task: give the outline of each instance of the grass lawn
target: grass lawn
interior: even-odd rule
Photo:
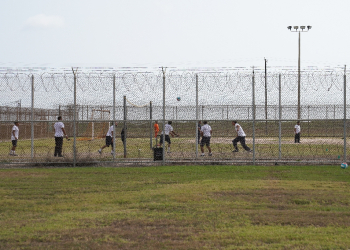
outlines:
[[[281,152],[281,160],[306,160],[341,161],[344,153],[344,143],[342,139],[338,138],[323,138],[325,137],[312,138],[304,137],[301,144],[295,144],[293,137],[286,137],[282,139]],[[6,163],[15,161],[30,162],[51,162],[55,160],[53,156],[55,144],[53,138],[46,139],[36,139],[34,142],[34,159],[31,159],[31,140],[19,140],[16,152],[19,156],[15,157],[8,155],[11,147],[11,141],[0,142],[0,163]],[[104,138],[92,140],[80,140],[83,138],[77,138],[76,144],[77,162],[106,161],[111,161],[112,157],[110,153],[111,147],[103,150],[103,154],[99,156],[98,149],[106,143]],[[240,144],[238,144],[240,152],[235,154],[232,153],[233,147],[232,142],[232,138],[226,137],[213,137],[211,141],[211,146],[213,153],[211,160],[230,159],[251,159],[253,154],[247,154],[242,148]],[[196,155],[196,149],[195,138],[187,137],[180,137],[178,138],[172,138],[171,150],[172,154],[166,154],[166,159],[195,159]],[[127,159],[153,159],[153,152],[150,147],[150,138],[127,138]],[[279,159],[279,149],[278,138],[274,137],[269,138],[257,138],[255,146],[255,154],[256,160],[262,160]],[[73,138],[69,141],[64,140],[63,151],[67,161],[73,161]],[[124,148],[120,139],[116,137],[116,158],[120,159],[124,158]],[[252,148],[252,138],[247,138],[247,145]],[[350,155],[350,147],[347,147],[347,154]],[[153,147],[157,144],[153,140]],[[206,147],[204,152],[208,153]]]
[[[247,166],[165,166],[161,167],[140,167],[106,168],[101,167],[57,168],[0,169],[0,249],[350,249],[350,173],[348,168],[344,170],[337,166],[271,166],[267,167]]]

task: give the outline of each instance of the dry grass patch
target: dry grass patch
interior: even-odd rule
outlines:
[[[27,239],[21,238],[20,249],[121,249],[175,249],[187,249],[190,244],[192,249],[202,249],[206,243],[194,240],[200,232],[198,229],[192,227],[186,222],[171,220],[125,220],[115,221],[108,226],[96,225],[95,221],[87,222],[87,225],[94,225],[90,228],[81,228],[57,232],[37,232],[35,236]],[[12,245],[9,241],[7,247]]]
[[[247,216],[253,225],[291,225],[301,227],[313,226],[322,227],[333,226],[350,227],[350,212],[348,211],[349,203],[349,195],[346,193],[333,192],[329,190],[291,189],[267,188],[269,189],[228,191],[222,192],[216,192],[212,194],[212,197],[219,200],[224,200],[232,202],[237,205],[233,209],[243,215]],[[246,208],[242,210],[242,206]]]

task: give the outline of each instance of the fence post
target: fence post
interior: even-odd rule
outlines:
[[[153,147],[152,130],[152,101],[150,101],[150,147],[151,151]]]
[[[282,156],[281,151],[281,142],[282,132],[281,125],[282,113],[281,96],[281,74],[279,74],[279,158],[278,158],[280,161]]]
[[[198,141],[199,137],[198,132],[199,114],[198,105],[198,74],[195,75],[196,81],[196,143],[195,141],[196,145],[196,160],[198,157]]]
[[[255,81],[255,76],[254,69],[253,67],[252,84],[252,108],[253,128],[253,165],[255,165],[255,118],[256,120],[255,113]]]
[[[310,107],[308,104],[308,138],[310,135],[310,114],[309,116],[310,112]]]
[[[334,104],[333,109],[334,110],[333,113],[334,111],[333,116],[333,120],[335,120],[335,106]],[[332,126],[333,130],[333,137],[335,137],[335,126]]]
[[[124,131],[124,139],[123,143],[124,147],[124,158],[126,158],[127,154],[127,150],[126,146],[127,140],[126,142],[127,134],[127,126],[126,122],[127,118],[127,111],[126,100],[126,96],[124,96],[124,103],[123,101],[124,109],[124,123],[123,127]]]
[[[32,75],[31,80],[31,157],[33,160],[34,156],[34,75]]]
[[[115,156],[116,152],[115,147],[116,149],[116,127],[115,125],[116,121],[115,112],[116,114],[115,108],[116,110],[116,96],[115,92],[116,78],[115,74],[113,74],[113,161],[115,161]]]
[[[204,120],[204,106],[202,104],[202,120]]]
[[[347,158],[346,151],[346,138],[347,132],[346,134],[347,126],[347,119],[346,108],[347,110],[346,103],[347,105],[346,100],[346,66],[345,64],[344,75],[344,122],[343,120],[344,126],[343,124],[344,128],[344,153],[343,160],[345,163]]]
[[[77,90],[76,86],[77,78],[76,74],[77,70],[75,72],[73,68],[72,68],[74,76],[74,106],[73,123],[73,135],[74,139],[73,144],[73,167],[77,166],[76,165],[76,98]]]
[[[164,166],[165,162],[165,101],[166,95],[165,89],[165,83],[166,79],[165,74],[165,70],[162,66],[163,80],[163,122],[162,135],[161,133],[163,145],[162,146],[162,163]]]
[[[268,116],[268,110],[267,106],[268,100],[267,101],[268,96],[267,93],[267,59],[264,58],[265,62],[265,73],[264,77],[265,83],[265,115],[266,125],[265,132],[267,136],[268,134],[268,124],[267,120]]]

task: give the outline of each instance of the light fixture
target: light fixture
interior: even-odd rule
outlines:
[[[299,37],[298,46],[298,105],[298,120],[300,119],[301,115],[300,98],[301,86],[300,88],[301,83],[300,68],[300,34],[303,32],[307,32],[313,27],[311,26],[306,26],[302,25],[304,26],[287,26],[288,29],[292,32],[298,32]],[[307,29],[307,30],[304,29],[308,28]],[[293,27],[293,31],[292,29]]]

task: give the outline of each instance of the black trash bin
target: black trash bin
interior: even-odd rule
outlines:
[[[163,148],[161,147],[159,148],[153,148],[154,154],[154,161],[161,160],[163,160]]]

